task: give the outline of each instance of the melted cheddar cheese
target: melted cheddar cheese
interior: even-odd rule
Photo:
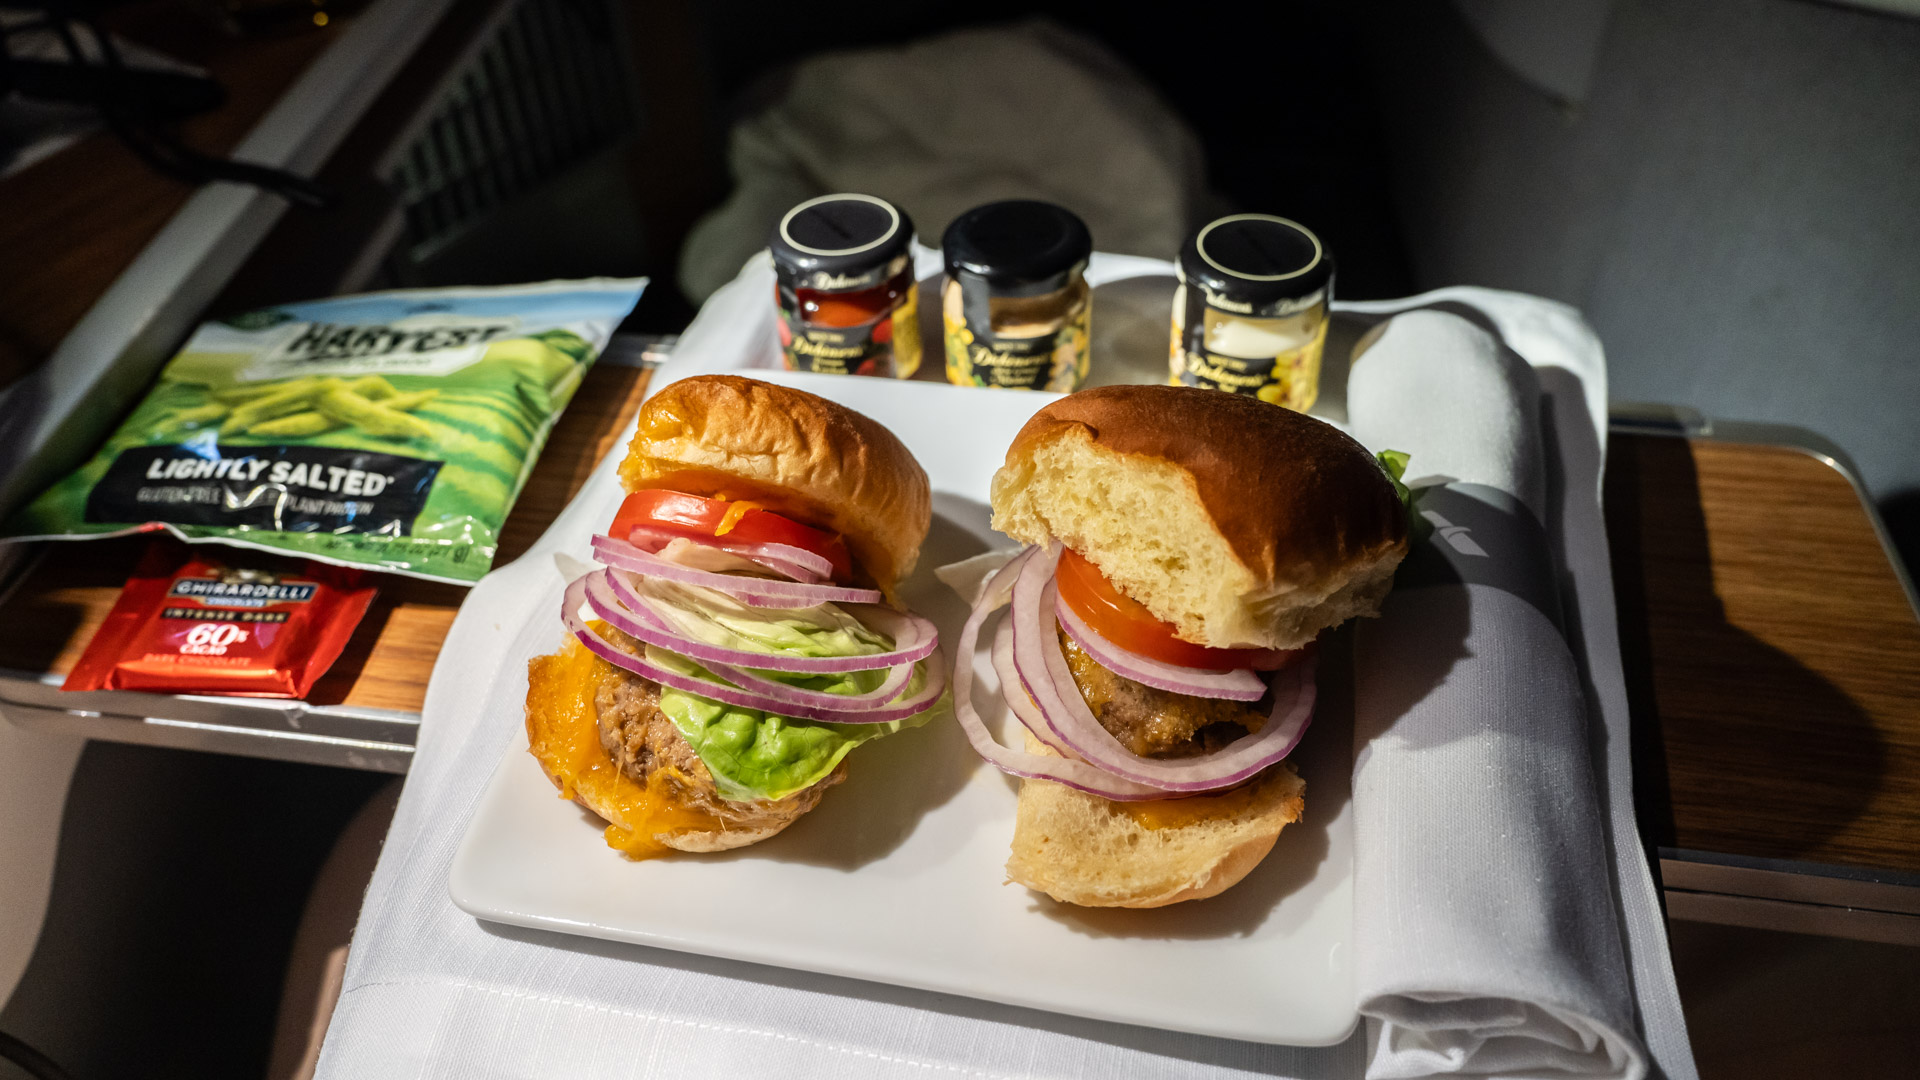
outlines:
[[[602,747],[596,722],[595,691],[603,678],[613,677],[617,669],[592,654],[576,640],[569,640],[560,652],[530,661],[526,719],[530,750],[559,788],[560,798],[578,801],[609,822],[603,834],[608,845],[633,859],[644,859],[670,850],[659,838],[686,832],[719,830],[724,825],[710,814],[683,806],[674,797],[673,788],[684,784],[686,778],[671,768],[656,769],[643,785],[619,770]]]
[[[716,537],[727,535],[749,511],[763,509],[761,505],[750,500],[730,501],[728,508],[713,532]],[[727,501],[724,495],[716,496],[722,501]]]
[[[1262,784],[1259,780],[1222,793],[1143,802],[1116,802],[1110,805],[1129,816],[1137,823],[1150,830],[1187,827],[1205,820],[1230,817],[1244,812],[1252,806],[1255,793]]]

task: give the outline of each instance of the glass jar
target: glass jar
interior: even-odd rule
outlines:
[[[1183,246],[1177,266],[1180,283],[1173,302],[1170,353],[1171,383],[1255,395],[1262,400],[1304,412],[1315,403],[1328,324],[1334,266],[1320,239],[1299,223],[1271,215],[1243,214],[1221,218],[1205,226]]]
[[[1093,244],[1085,224],[1069,210],[1044,202],[1015,199],[974,208],[953,221],[942,238],[947,275],[942,307],[948,380],[953,384],[1072,392],[1088,375],[1091,293],[1083,275]]]
[[[780,340],[787,370],[908,378],[921,366],[922,350],[918,320],[917,291],[909,249],[914,231],[910,217],[891,203],[870,195],[843,193],[814,198],[796,206],[781,219],[769,244],[775,268]]]

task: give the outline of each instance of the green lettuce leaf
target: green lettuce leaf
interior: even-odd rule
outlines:
[[[1376,459],[1392,484],[1401,502],[1410,510],[1412,499],[1411,491],[1402,481],[1411,457],[1410,453],[1388,449],[1375,454]]]
[[[670,687],[661,688],[660,707],[708,767],[723,798],[736,801],[784,798],[826,777],[853,748],[865,742],[924,724],[950,706],[950,696],[945,694],[926,710],[898,721],[874,724],[837,724],[790,718],[722,703]],[[865,672],[839,676],[812,676],[826,683],[809,687],[836,693],[861,693],[877,684],[877,672]],[[647,657],[659,665],[697,677],[722,682],[689,659],[650,646]],[[903,694],[917,693],[927,680],[926,662],[920,662]],[[761,673],[792,683],[790,673]]]

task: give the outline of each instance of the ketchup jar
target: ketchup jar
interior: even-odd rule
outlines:
[[[910,250],[914,224],[905,212],[883,199],[864,194],[842,193],[812,198],[794,207],[780,221],[769,244],[775,268],[780,339],[786,368],[790,370],[900,378],[910,378],[921,365],[922,349],[918,320],[918,300]]]

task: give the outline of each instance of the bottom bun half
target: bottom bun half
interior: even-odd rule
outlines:
[[[529,661],[526,721],[530,751],[561,795],[606,821],[606,844],[636,859],[670,850],[712,852],[747,846],[775,835],[817,805],[824,790],[844,777],[844,766],[815,785],[784,799],[734,803],[719,798],[711,774],[681,739],[675,753],[649,755],[644,782],[622,770],[607,751],[603,710],[611,703],[636,696],[635,691],[657,693],[657,686],[594,655],[571,638],[559,652]]]
[[[1284,827],[1302,819],[1305,784],[1290,762],[1279,763],[1245,785],[1224,793],[1145,803],[1119,803],[1048,781],[1024,780],[1020,791],[1011,856],[1005,868],[1009,879],[1060,901],[1082,906],[1148,908],[1215,896],[1245,878],[1271,850]],[[1029,737],[1029,750],[1043,754],[1047,749]]]

